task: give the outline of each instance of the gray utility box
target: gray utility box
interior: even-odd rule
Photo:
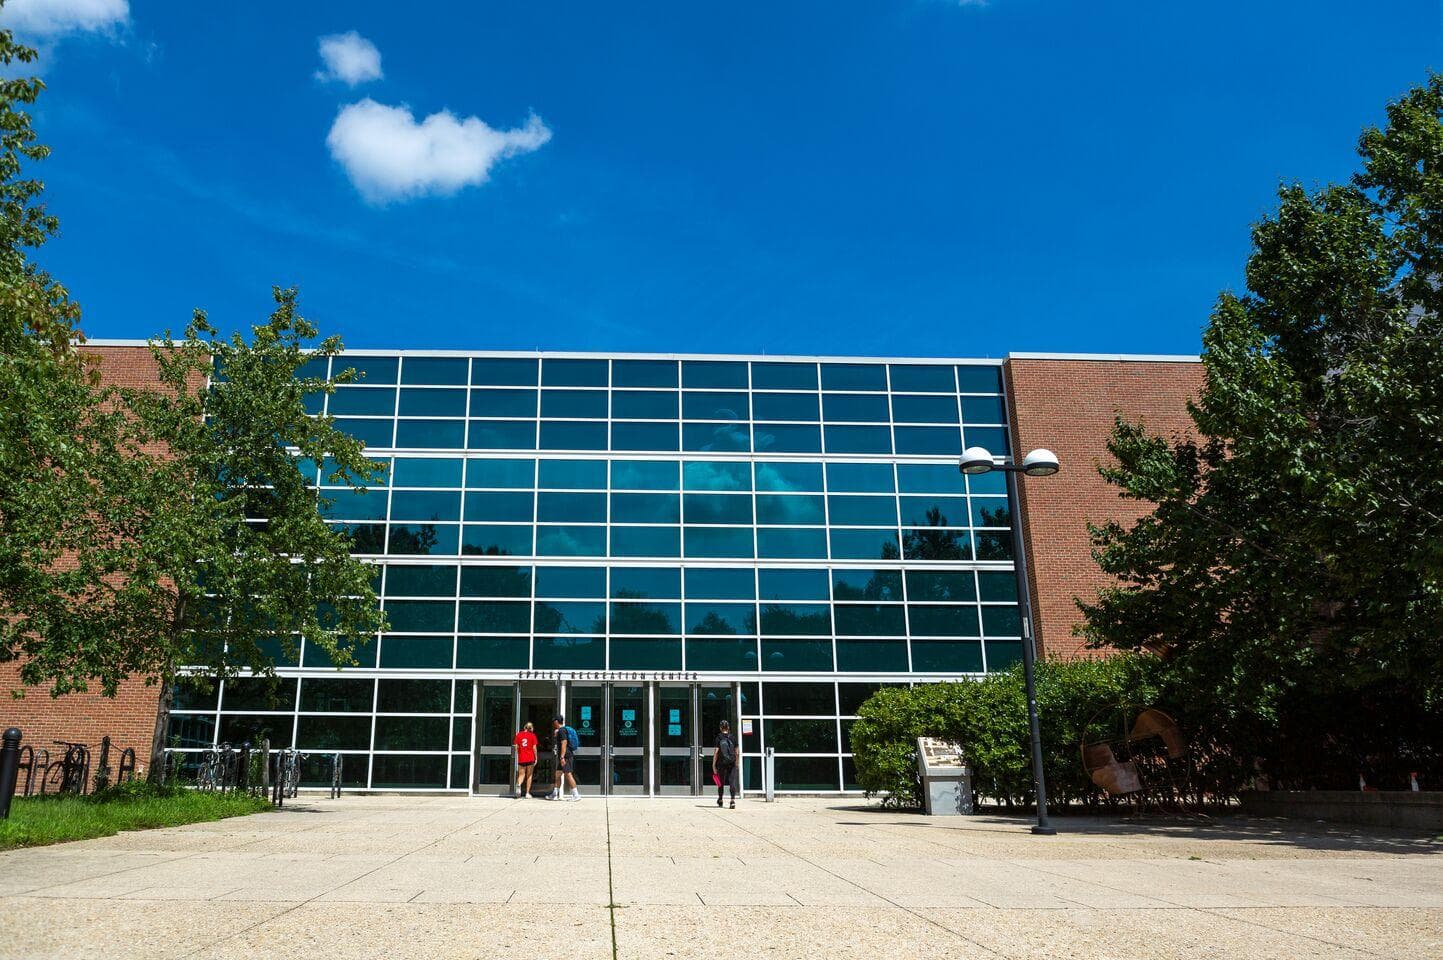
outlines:
[[[923,784],[923,793],[926,815],[934,816],[969,815],[973,813],[973,798],[970,769],[966,764],[959,744],[934,738],[920,737],[917,742],[917,761]]]

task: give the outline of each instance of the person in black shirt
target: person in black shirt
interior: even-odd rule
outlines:
[[[738,745],[731,735],[728,721],[722,721],[713,756],[713,775],[718,788],[717,807],[723,806],[723,792],[729,788],[731,795],[730,807],[735,810],[736,802],[736,783],[735,778],[739,752]]]

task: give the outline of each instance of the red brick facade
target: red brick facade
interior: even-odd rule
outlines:
[[[1120,499],[1099,475],[1097,467],[1107,457],[1106,444],[1117,415],[1143,423],[1150,432],[1169,436],[1191,430],[1185,403],[1198,395],[1204,379],[1201,362],[1099,359],[1010,359],[1005,367],[1017,456],[1040,446],[1054,451],[1062,466],[1061,473],[1046,479],[1020,479],[1022,513],[1039,648],[1044,656],[1071,657],[1086,654],[1082,642],[1072,631],[1081,618],[1074,599],[1092,597],[1097,589],[1110,583],[1093,561],[1086,525],[1113,519],[1129,522],[1147,513],[1146,505]]]
[[[112,737],[112,772],[124,748],[135,749],[139,770],[147,766],[157,712],[158,688],[137,680],[124,682],[114,700],[93,692],[52,698],[45,689],[28,688],[21,700],[12,696],[20,688],[18,663],[0,664],[0,727],[18,726],[24,734],[22,745],[48,749],[52,758],[57,758],[60,750],[52,740],[82,741],[92,748],[93,764],[98,758],[101,737]],[[155,385],[158,369],[148,347],[86,347],[86,352],[101,356],[101,375],[106,382],[127,386]]]

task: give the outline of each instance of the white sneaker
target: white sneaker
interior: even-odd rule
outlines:
[[[581,799],[579,794],[572,794],[565,797],[565,800],[569,802],[578,801]]]

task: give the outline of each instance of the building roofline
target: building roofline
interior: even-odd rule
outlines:
[[[1046,360],[1069,361],[1124,362],[1201,363],[1201,357],[1197,355],[1076,353],[1010,352],[1007,356],[1007,360]]]

